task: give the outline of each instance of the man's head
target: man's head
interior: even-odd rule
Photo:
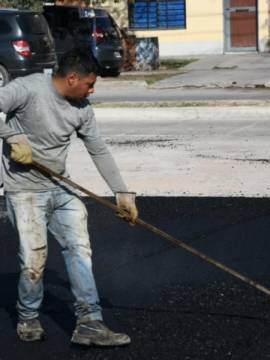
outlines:
[[[99,69],[97,62],[92,54],[90,49],[80,48],[75,48],[65,53],[59,60],[58,67],[53,76],[53,81],[57,89],[61,94],[67,98],[74,100],[81,100],[85,98],[89,95],[94,92],[94,86]]]

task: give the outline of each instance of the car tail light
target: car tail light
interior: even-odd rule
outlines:
[[[14,40],[16,41],[12,41],[12,43],[17,53],[25,57],[29,56],[31,53],[30,49],[30,45],[29,45],[28,41],[24,40]]]
[[[96,32],[95,30],[92,34],[92,37],[97,41],[95,42],[99,43],[103,42],[104,38],[104,34],[101,28],[97,27],[96,28]]]

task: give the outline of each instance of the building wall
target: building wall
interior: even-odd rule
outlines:
[[[140,38],[147,37],[158,37],[159,42],[160,56],[164,57],[169,56],[194,55],[199,54],[220,54],[224,52],[224,17],[223,0],[186,0],[186,29],[172,30],[143,30],[133,31],[129,30],[129,33],[133,34]],[[269,18],[270,0],[258,0],[258,51],[269,51]],[[111,13],[118,24],[121,28],[128,29],[128,0],[89,0],[91,5],[108,9]],[[61,3],[70,0],[60,0]]]
[[[258,0],[258,49],[260,52],[264,52],[269,51],[270,45],[269,47],[270,31],[269,33],[270,23],[269,19],[270,11],[270,1],[268,0]]]
[[[186,0],[186,29],[172,30],[157,30],[135,31],[136,37],[145,37],[158,36],[159,40],[160,54],[162,56],[170,56],[187,55],[213,53],[219,53],[223,52],[223,7],[222,0],[206,0],[202,1],[194,0]]]

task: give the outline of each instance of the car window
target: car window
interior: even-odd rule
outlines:
[[[59,39],[64,39],[68,34],[67,22],[68,16],[66,9],[62,9],[62,7],[58,7],[61,9],[56,8],[50,9],[45,9],[44,15],[49,25],[54,37],[58,38]]]
[[[96,17],[96,26],[102,30],[106,36],[108,36],[112,38],[119,38],[120,36],[120,31],[115,23],[111,17]]]
[[[18,15],[17,17],[17,21],[21,29],[24,33],[31,34],[43,34],[48,32],[47,22],[41,14],[24,14],[22,15]]]
[[[69,23],[69,27],[73,29],[73,31],[79,34],[83,35],[87,35],[90,37],[91,34],[93,29],[93,21],[89,19],[83,18],[79,19],[78,19]]]
[[[86,35],[90,36],[91,33],[93,29],[93,20],[89,18],[80,18],[78,12],[79,11],[73,11],[69,13],[69,16],[67,20],[66,18],[66,22],[69,29],[74,33],[82,35]]]
[[[8,22],[4,20],[0,20],[0,34],[2,35],[9,34],[12,30],[12,29]]]

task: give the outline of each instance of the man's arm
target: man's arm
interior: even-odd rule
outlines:
[[[120,174],[120,172],[116,164],[103,139],[99,136],[94,139],[90,137],[86,137],[78,134],[83,141],[92,159],[100,174],[114,193],[119,192],[127,192],[127,188]]]
[[[4,87],[0,87],[0,111],[6,114],[10,112],[15,111],[26,104],[27,100],[28,100],[29,94],[28,90],[24,87],[20,79],[16,79]],[[19,132],[13,129],[5,123],[1,117],[0,122],[0,138],[6,139],[13,135],[19,134]]]
[[[0,138],[5,139],[7,143],[11,145],[11,158],[15,161],[25,164],[28,164],[32,162],[32,151],[26,136],[19,131],[11,128],[8,124],[6,124],[2,116],[0,119]],[[29,94],[28,90],[24,87],[19,79],[14,81],[13,81],[4,87],[0,88],[0,111],[6,113],[12,112],[22,107],[26,104],[28,100]]]
[[[118,209],[120,217],[134,224],[138,216],[138,211],[135,202],[135,193],[129,193],[125,184],[121,176],[118,168],[103,139],[100,136],[92,109],[89,113],[89,118],[77,131],[78,136],[82,139],[99,172],[115,195]]]

